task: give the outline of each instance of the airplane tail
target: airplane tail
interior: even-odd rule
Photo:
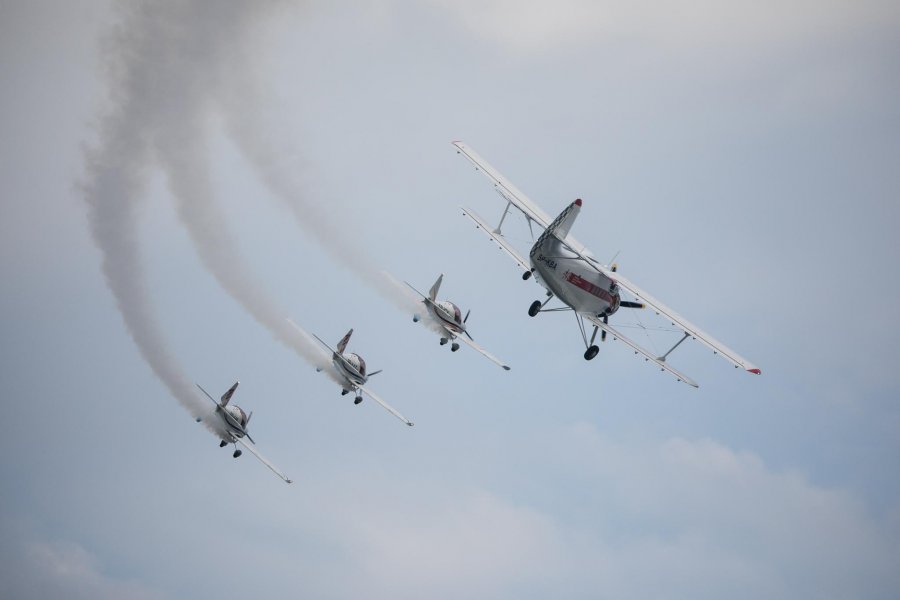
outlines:
[[[343,354],[350,339],[353,332],[352,327],[345,336],[338,342],[337,346],[337,350],[339,354]]]
[[[582,204],[582,199],[577,199],[564,209],[550,225],[547,230],[548,233],[554,236],[561,241],[565,241],[571,227],[580,212]]]
[[[221,397],[220,406],[224,407],[227,406],[232,397],[239,385],[239,381],[236,381]]]
[[[430,290],[429,295],[430,299],[432,302],[436,301],[436,297],[442,282],[443,274],[441,274],[436,281]]]

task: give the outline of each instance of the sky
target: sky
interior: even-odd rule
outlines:
[[[0,1],[0,379],[5,431],[0,442],[0,596],[14,598],[210,598],[242,596],[336,598],[895,598],[900,592],[900,399],[897,228],[900,223],[900,8],[892,2],[678,2],[387,0],[368,2],[98,2]],[[603,261],[615,256],[621,272],[762,368],[759,378],[738,371],[695,342],[679,348],[669,360],[701,385],[695,390],[656,370],[611,339],[589,363],[574,319],[565,314],[526,315],[529,304],[544,294],[462,216],[462,205],[495,222],[504,210],[490,183],[454,152],[452,140],[464,140],[551,215],[578,197],[585,201],[572,233]],[[381,272],[425,290],[444,272],[441,295],[472,311],[468,326],[478,342],[513,368],[507,373],[466,347],[453,354],[410,315]],[[410,429],[369,400],[356,407],[315,365],[320,352],[289,326],[287,317],[333,344],[352,326],[351,346],[378,374],[371,387],[416,424]],[[207,409],[193,382],[217,395],[240,379],[234,402],[255,413],[250,430],[261,451],[295,481],[287,486],[247,454],[236,461],[193,416]],[[677,333],[630,328],[637,340],[662,353]],[[507,235],[527,251],[528,228],[513,220]],[[621,310],[613,324],[653,323]]]

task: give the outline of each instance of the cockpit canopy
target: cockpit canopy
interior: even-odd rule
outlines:
[[[442,301],[438,303],[448,314],[453,316],[454,321],[458,324],[462,324],[462,319],[461,312],[460,308],[453,303],[449,301]]]
[[[363,358],[358,355],[354,353],[350,353],[345,356],[346,360],[358,371],[360,375],[365,376],[366,374],[366,364]]]

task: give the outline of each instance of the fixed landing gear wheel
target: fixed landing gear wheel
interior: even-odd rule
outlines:
[[[528,316],[532,317],[536,316],[540,310],[542,304],[540,300],[537,300],[533,302],[528,310]]]
[[[527,271],[522,275],[522,279],[527,281],[530,277],[531,277],[532,273],[531,271]]]
[[[356,405],[360,404],[363,400],[362,396],[356,396],[354,400],[354,404]]]
[[[228,444],[227,443],[226,441],[222,440],[219,445],[220,448],[224,447]]]
[[[237,458],[241,456],[242,455],[242,451],[240,449],[236,449],[233,454],[233,458]]]
[[[341,391],[341,395],[344,396],[348,394],[349,392],[350,391],[345,389]]]
[[[448,341],[446,338],[441,338],[440,340],[440,344],[441,346],[445,345]]]
[[[584,358],[589,361],[596,357],[599,352],[599,346],[593,345],[588,348],[584,354]]]
[[[451,346],[451,350],[452,352],[456,352],[459,348],[460,347],[458,343],[453,343]]]

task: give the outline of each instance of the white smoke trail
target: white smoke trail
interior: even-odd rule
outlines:
[[[143,358],[176,399],[196,418],[205,416],[210,410],[180,366],[168,347],[151,305],[140,250],[137,244],[136,210],[144,185],[145,169],[148,159],[148,149],[144,130],[134,124],[135,113],[140,111],[141,94],[129,76],[129,71],[121,61],[121,55],[113,54],[108,69],[111,91],[115,106],[100,122],[98,146],[86,152],[86,171],[81,189],[87,204],[87,216],[92,236],[102,255],[102,271],[127,329]]]
[[[207,143],[210,124],[223,89],[234,74],[250,67],[257,25],[281,2],[248,2],[210,3],[198,1],[172,4],[153,3],[154,10],[137,13],[129,28],[143,33],[140,37],[152,42],[129,47],[126,52],[138,63],[152,65],[140,74],[148,79],[143,83],[148,87],[165,83],[165,93],[158,96],[150,109],[165,118],[152,118],[147,122],[158,162],[168,176],[169,186],[177,204],[179,218],[186,227],[203,265],[214,276],[221,287],[278,340],[316,367],[328,364],[328,356],[318,343],[294,328],[285,320],[286,312],[278,306],[242,259],[238,251],[238,240],[230,231],[217,205],[210,178]]]

